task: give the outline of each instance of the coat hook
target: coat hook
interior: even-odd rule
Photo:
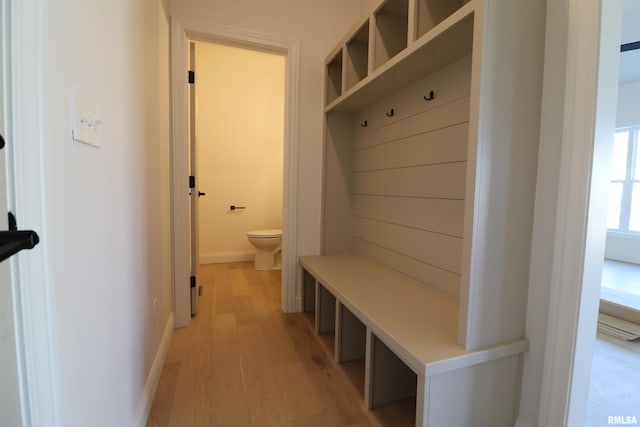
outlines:
[[[434,92],[435,91],[431,90],[428,97],[426,96],[422,97],[427,101],[429,101],[434,99]]]
[[[388,112],[386,114],[387,117],[393,117],[395,114],[394,110],[392,107],[391,110]]]
[[[369,125],[368,124],[367,120],[364,120],[360,125],[361,125],[361,127],[365,128]]]

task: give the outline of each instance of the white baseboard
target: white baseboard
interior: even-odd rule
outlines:
[[[235,252],[222,252],[214,253],[200,254],[199,260],[200,264],[212,264],[219,263],[238,262],[253,261],[255,257],[255,251],[237,251]]]
[[[530,424],[521,417],[518,417],[517,421],[516,419],[515,427],[530,427]]]
[[[166,324],[160,344],[151,368],[142,394],[138,402],[135,416],[131,427],[146,427],[147,421],[153,400],[159,381],[172,334],[174,327],[174,316],[171,312]]]

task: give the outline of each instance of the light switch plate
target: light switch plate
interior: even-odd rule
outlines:
[[[86,144],[96,147],[100,147],[100,126],[101,122],[97,116],[96,105],[94,101],[83,94],[78,93],[78,91],[74,91],[73,96],[73,118],[72,137],[75,142]]]

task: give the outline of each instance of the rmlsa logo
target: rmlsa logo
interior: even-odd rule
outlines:
[[[608,416],[608,424],[613,425],[637,425],[638,423],[636,416]]]

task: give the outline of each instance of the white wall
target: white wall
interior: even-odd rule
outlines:
[[[298,191],[295,197],[297,208],[297,245],[298,255],[319,253],[320,244],[321,180],[322,130],[324,58],[345,33],[360,20],[364,13],[369,13],[370,0],[329,0],[323,1],[301,0],[277,0],[273,1],[247,0],[228,2],[200,0],[171,0],[171,14],[179,19],[184,18],[204,21],[217,25],[223,25],[284,38],[300,41],[300,72],[298,158]]]
[[[169,149],[169,36],[168,17],[162,0],[59,0],[43,17],[43,44],[44,134],[43,155],[45,225],[41,238],[48,268],[47,277],[51,295],[51,334],[59,426],[128,426],[133,424],[139,404],[144,402],[143,392],[171,310],[171,275]],[[71,142],[71,92],[75,89],[92,98],[97,106],[102,145],[99,149]],[[153,326],[152,301],[158,298],[158,323]]]
[[[617,114],[616,127],[623,127],[640,125],[640,80],[623,83],[619,85]],[[608,232],[606,241],[605,258],[620,261],[640,264],[640,236],[627,233]]]
[[[282,220],[285,56],[211,43],[196,42],[195,56],[197,113],[196,131],[199,189],[207,195],[200,198],[199,227],[200,263],[228,262],[251,260],[256,249],[248,242],[246,232],[252,230],[282,228]],[[230,205],[246,206],[245,210],[229,210]]]

